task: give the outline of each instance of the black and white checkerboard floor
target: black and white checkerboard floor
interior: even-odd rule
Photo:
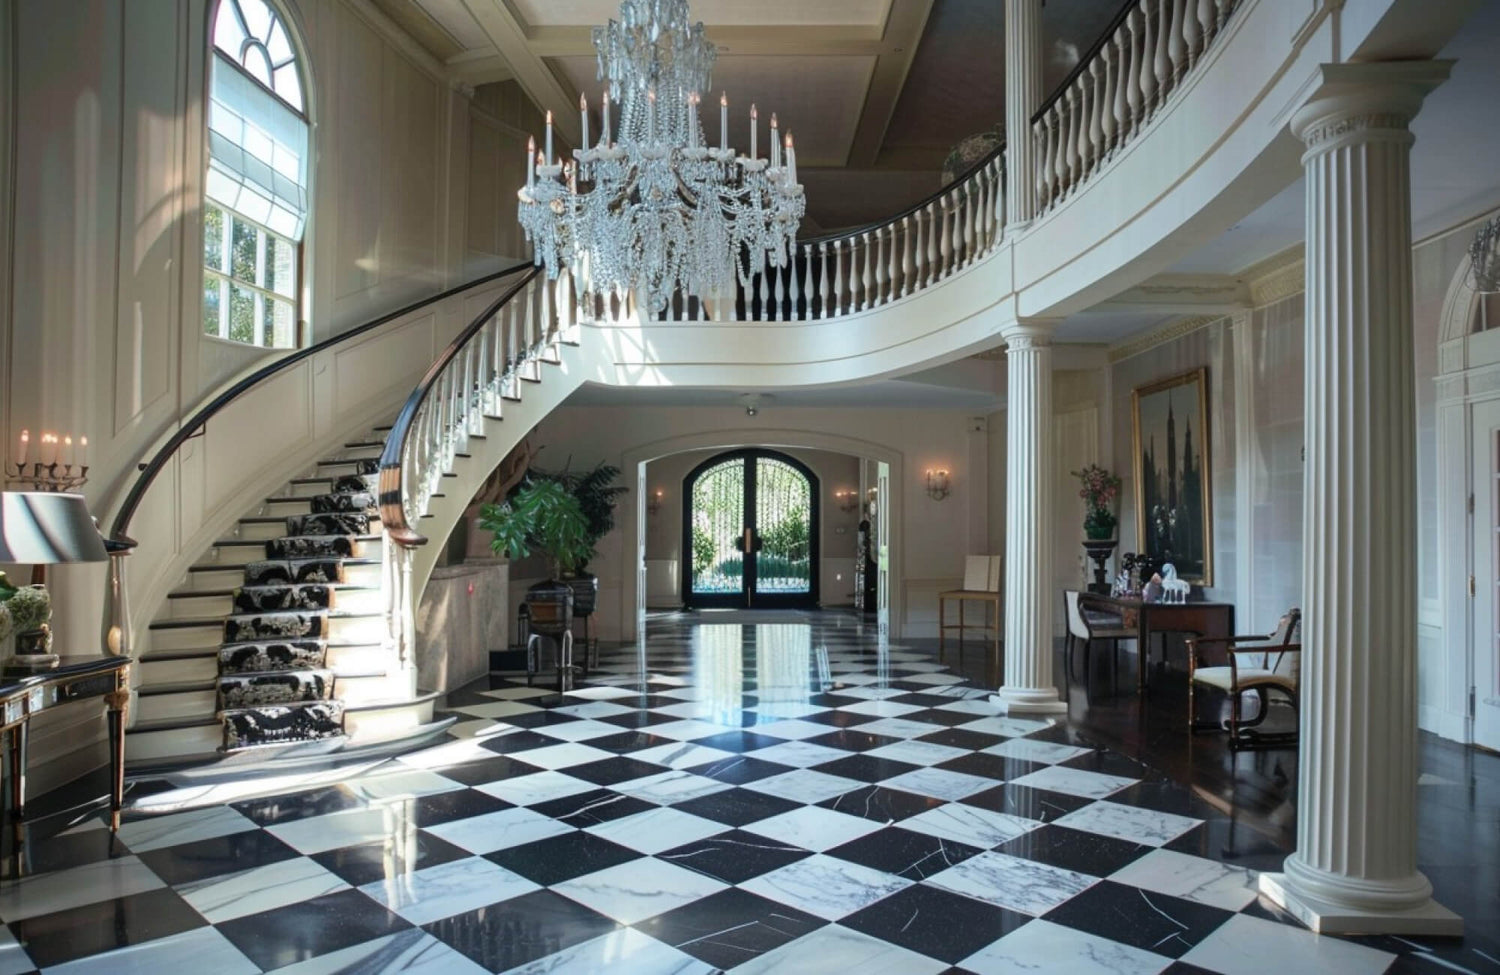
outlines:
[[[1223,852],[1255,847],[1189,791],[1128,760],[1082,743],[1065,724],[998,716],[983,691],[952,675],[923,652],[883,650],[852,617],[830,616],[825,624],[667,625],[642,648],[608,653],[592,681],[566,697],[497,678],[453,696],[458,738],[332,787],[129,821],[115,840],[96,822],[38,845],[29,877],[0,883],[0,973],[298,973],[807,973],[1072,972],[1371,973],[1389,971],[1500,971],[1471,943],[1430,946],[1394,939],[1318,939],[1257,899],[1255,873]]]

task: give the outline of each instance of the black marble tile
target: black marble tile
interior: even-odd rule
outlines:
[[[843,813],[883,822],[899,821],[946,804],[944,800],[908,792],[871,785],[828,799],[816,805]]]
[[[879,717],[838,710],[830,710],[807,716],[799,720],[823,724],[839,728],[850,728],[880,720]],[[854,701],[854,699],[843,697],[835,697],[836,706],[844,706]]]
[[[920,767],[912,764],[877,758],[867,755],[859,754],[828,762],[814,767],[816,771],[824,773],[872,783],[886,780],[913,770]]]
[[[419,870],[472,856],[469,852],[424,830],[367,843],[353,845],[313,854],[311,858],[352,886],[359,886],[376,881],[405,876]]]
[[[604,716],[596,719],[603,722],[616,725],[625,729],[639,729],[662,724],[670,723],[681,719],[647,710],[648,711],[633,711],[622,714]]]
[[[528,764],[517,758],[496,755],[492,757],[480,758],[458,764],[443,767],[435,770],[444,777],[471,787],[542,771],[539,767]]]
[[[1078,809],[1091,804],[1094,800],[1012,783],[1008,783],[961,799],[963,803],[1042,822],[1049,822]]]
[[[893,826],[889,826],[827,851],[827,855],[859,864],[916,881],[921,881],[981,852],[979,848]]]
[[[636,929],[723,970],[734,967],[822,927],[826,922],[819,918],[737,888],[730,888],[635,925]]]
[[[1160,781],[1160,776],[1146,765],[1115,752],[1101,749],[1087,741],[1074,740],[1067,743],[1096,748],[1092,752],[1058,763],[1064,767],[1076,768],[1105,774],[1149,781],[1155,780]],[[1190,791],[1182,787],[1184,792]]]
[[[1218,928],[1233,915],[1230,911],[1103,880],[1044,915],[1047,920],[1172,958],[1180,957]]]
[[[42,968],[128,946],[140,944],[201,927],[207,922],[174,891],[164,888],[11,922],[7,926],[35,964]]]
[[[737,754],[773,746],[781,743],[785,740],[748,731],[730,731],[722,734],[694,740],[695,744]]]
[[[909,712],[900,716],[902,719],[931,724],[940,727],[950,727],[971,722],[975,717],[971,714],[941,710],[929,706],[922,710]]]
[[[936,767],[992,779],[998,783],[1010,781],[1046,767],[1044,764],[976,752],[939,763]]]
[[[70,834],[41,838],[32,836],[29,828],[20,840],[11,839],[10,831],[5,831],[6,839],[0,847],[0,879],[11,879],[55,871],[130,855],[123,842],[108,830],[92,829]]]
[[[734,784],[742,784],[793,771],[792,767],[740,755],[726,758],[689,769],[690,772],[723,782]]]
[[[551,710],[539,710],[532,712],[527,712],[510,715],[498,720],[505,724],[529,730],[539,730],[548,727],[575,723],[583,719],[574,715],[561,713]],[[535,705],[535,699],[516,702]],[[558,699],[553,706],[560,706],[564,703],[563,699]],[[495,704],[495,699],[489,699],[488,703]]]
[[[733,788],[674,804],[674,809],[731,826],[744,826],[800,807],[804,804],[776,796],[741,788]]]
[[[855,753],[863,752],[901,741],[902,739],[860,732],[857,728],[852,729],[844,728],[803,740],[813,744],[836,748]]]
[[[486,737],[480,746],[499,755],[519,754],[523,756],[525,751],[538,748],[554,746],[560,743],[557,739],[529,730],[524,730]]]
[[[1001,743],[1009,739],[1003,737],[951,727],[937,730],[932,733],[919,736],[914,740],[974,751],[978,751]]]
[[[996,848],[998,852],[1098,877],[1107,876],[1151,852],[1152,847],[1056,825],[1046,825],[1015,838]]]
[[[1221,814],[1219,809],[1200,798],[1188,788],[1172,782],[1142,781],[1109,796],[1110,801],[1171,814],[1206,820],[1219,818]]]
[[[665,767],[624,756],[613,757],[566,768],[567,775],[602,786],[607,786],[665,772]]]
[[[216,925],[219,932],[264,970],[270,970],[357,944],[410,927],[409,923],[357,890],[347,890],[248,916],[229,920]]]
[[[876,938],[891,942],[936,959],[956,963],[1032,919],[1026,916],[920,883],[908,887],[841,920],[840,924]]]
[[[382,806],[398,810],[406,821],[421,827],[429,827],[511,808],[513,804],[474,789],[464,789],[399,800],[381,802]]]
[[[529,807],[534,811],[579,829],[625,817],[656,808],[652,803],[605,789],[598,789],[574,795],[547,801]]]
[[[1165,845],[1167,849],[1264,872],[1281,870],[1283,862],[1291,851],[1282,847],[1269,837],[1249,826],[1237,824],[1231,819],[1215,818],[1197,826]]]
[[[810,856],[809,851],[766,837],[736,829],[658,854],[659,859],[730,884],[737,884]]]
[[[587,740],[587,745],[619,755],[644,750],[661,745],[674,743],[672,739],[637,731],[623,731],[617,734],[613,734]]]
[[[223,874],[255,868],[301,856],[296,850],[264,830],[257,829],[144,852],[138,856],[155,874],[169,885],[176,886]]]
[[[367,808],[372,804],[370,800],[356,794],[346,786],[336,785],[286,795],[246,800],[231,804],[233,808],[262,827],[353,809]]]
[[[543,886],[550,886],[590,873],[642,858],[642,854],[592,834],[579,830],[493,852],[486,855],[487,859]]]
[[[547,956],[614,930],[621,925],[550,890],[541,890],[424,925],[423,929],[491,972],[501,972]]]

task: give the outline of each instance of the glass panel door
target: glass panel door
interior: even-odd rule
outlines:
[[[809,595],[812,589],[811,532],[811,487],[807,476],[785,461],[770,456],[758,456],[755,463],[755,526],[760,543],[755,553],[754,592],[758,595]]]
[[[731,605],[739,602],[743,591],[744,561],[743,549],[746,499],[746,466],[743,457],[734,457],[714,464],[690,478],[691,490],[684,495],[691,500],[685,512],[689,522],[684,548],[690,553],[690,586],[688,602],[692,605]]]

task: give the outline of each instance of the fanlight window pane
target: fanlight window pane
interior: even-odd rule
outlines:
[[[293,48],[279,15],[262,0],[221,0],[215,20],[214,44],[217,49],[293,108],[300,112],[304,102]]]

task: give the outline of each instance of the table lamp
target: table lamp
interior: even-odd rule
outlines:
[[[0,563],[28,564],[33,567],[32,584],[45,583],[45,566],[54,564],[107,561],[107,555],[101,536],[82,495],[52,492],[0,492]],[[17,655],[5,661],[5,666],[39,669],[55,666],[59,659],[50,652],[47,638],[26,640],[27,634],[17,633]]]

